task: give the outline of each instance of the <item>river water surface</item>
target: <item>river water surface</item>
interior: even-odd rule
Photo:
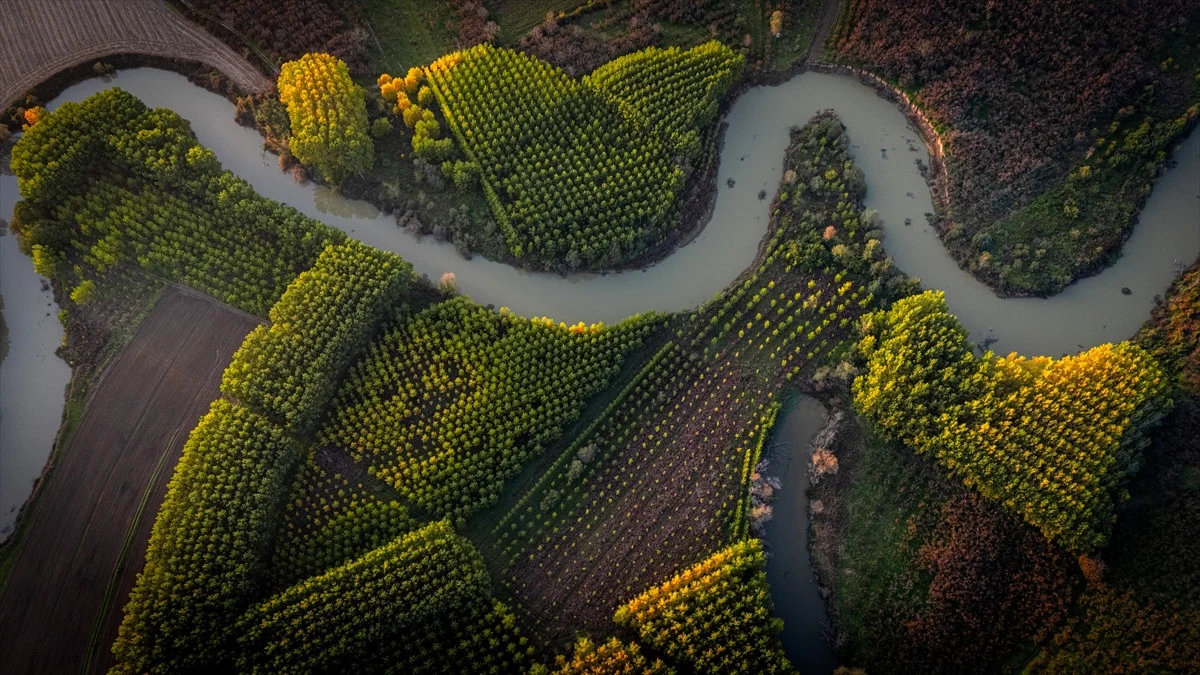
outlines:
[[[950,307],[977,341],[989,335],[998,339],[995,351],[1055,356],[1131,336],[1148,315],[1155,295],[1163,293],[1178,269],[1200,255],[1200,134],[1194,134],[1175,155],[1179,164],[1159,180],[1117,265],[1049,299],[1002,299],[957,266],[926,222],[925,213],[933,211],[929,190],[914,161],[930,162],[925,148],[898,108],[849,76],[807,72],[779,86],[751,88],[732,105],[726,120],[713,216],[696,239],[648,269],[603,275],[531,273],[482,259],[464,260],[451,245],[411,235],[366,202],[345,199],[324,187],[299,184],[278,169],[276,158],[263,152],[259,133],[235,124],[232,104],[171,72],[144,68],[122,71],[113,83],[90,79],[67,89],[47,107],[82,99],[111,86],[121,86],[151,106],[171,108],[190,122],[200,142],[211,149],[226,168],[250,182],[259,194],[290,205],[375,247],[397,252],[434,279],[453,271],[460,291],[480,303],[508,307],[519,314],[545,316],[571,323],[581,320],[615,322],[637,312],[687,310],[714,296],[751,263],[768,225],[768,201],[757,198],[761,190],[773,196],[780,179],[789,130],[822,109],[833,108],[847,126],[856,162],[864,171],[868,187],[866,205],[880,212],[886,235],[885,248],[904,272],[923,278],[925,287],[945,290]],[[2,288],[13,344],[0,379],[0,467],[4,467],[0,537],[13,504],[21,504],[49,452],[61,417],[66,365],[50,355],[62,335],[58,324],[28,260],[17,255],[14,238],[0,239],[3,256]],[[773,554],[768,573],[778,611],[791,625],[785,636],[792,654],[808,653],[820,611],[803,544],[808,520],[802,495],[805,452],[792,459],[767,538]],[[0,176],[0,213],[9,213],[16,198],[14,179]],[[797,422],[791,444],[798,446],[807,430],[807,422]],[[809,416],[811,405],[801,403],[802,412],[781,417],[788,426],[795,415]],[[815,656],[814,669],[827,670],[825,657]]]
[[[0,542],[12,533],[17,513],[44,467],[61,421],[66,387],[70,377],[70,368],[54,353],[62,342],[63,332],[51,291],[43,279],[34,273],[32,260],[19,252],[17,237],[4,228],[0,232],[0,294],[4,301],[4,318],[9,331],[9,351],[0,365]],[[10,217],[17,198],[16,181],[12,175],[0,175],[0,213]]]

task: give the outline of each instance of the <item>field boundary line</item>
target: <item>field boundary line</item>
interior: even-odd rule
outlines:
[[[149,502],[150,497],[154,490],[171,449],[180,432],[178,428],[165,445],[140,501],[136,512],[127,530],[118,559],[110,575],[102,603],[93,626],[86,653],[80,672],[84,675],[90,672],[99,648],[99,642],[115,599],[120,578],[127,564],[132,547],[134,536],[139,528]]]

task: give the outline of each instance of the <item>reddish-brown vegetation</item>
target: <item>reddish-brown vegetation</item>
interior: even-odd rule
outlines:
[[[245,0],[175,0],[185,12],[194,8],[227,24],[265,50],[278,62],[292,61],[309,52],[328,53],[344,61],[356,76],[371,74],[367,55],[368,31],[357,22],[357,9],[354,4],[343,0],[260,0],[249,2]],[[244,46],[231,39],[230,43],[239,49]]]
[[[1200,394],[1200,261],[1196,261],[1169,289],[1166,300],[1155,308],[1150,319],[1137,337],[1137,341],[1157,358],[1169,372],[1176,373],[1177,386],[1192,394]]]
[[[1050,653],[1032,664],[1031,673],[1179,673],[1196,672],[1200,665],[1200,613],[1174,608],[1172,603],[1161,605],[1139,598],[1136,594],[1101,584],[1088,590],[1080,599],[1080,615],[1072,619],[1054,638]]]
[[[857,0],[851,4],[850,15],[832,44],[840,58],[858,62],[917,94],[936,122],[951,131],[944,138],[951,161],[950,186],[955,219],[969,224],[990,221],[1023,205],[1050,180],[1060,180],[1089,144],[1088,130],[1112,119],[1118,109],[1131,103],[1154,76],[1157,64],[1150,61],[1167,31],[1189,12],[1186,0],[1039,1],[943,0],[913,3],[903,0]]]
[[[520,40],[518,47],[521,51],[557,66],[573,77],[582,77],[608,61],[654,44],[660,33],[652,25],[644,24],[629,30],[618,37],[609,37],[595,30],[587,29],[576,24],[562,23],[556,20],[548,20],[534,28]]]
[[[0,631],[9,638],[0,656],[0,670],[11,672],[77,672],[86,659],[94,628],[103,626],[96,642],[97,667],[109,662],[107,649],[115,637],[124,603],[142,562],[154,517],[188,432],[218,392],[221,373],[246,333],[254,326],[254,319],[191,293],[175,291],[163,298],[122,354],[113,362],[91,395],[89,405],[38,501],[0,600]],[[128,536],[131,546],[125,561],[121,554]],[[106,594],[115,593],[106,607]]]
[[[932,537],[919,548],[917,565],[933,575],[929,587],[927,608],[916,617],[903,623],[900,661],[926,672],[978,672],[1026,639],[1041,640],[1065,617],[1072,597],[1072,557],[1047,542],[1041,534],[971,492],[952,499],[943,506]]]

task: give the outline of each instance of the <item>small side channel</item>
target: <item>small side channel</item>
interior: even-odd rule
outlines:
[[[808,449],[813,438],[823,426],[826,413],[824,406],[815,398],[800,395],[780,415],[771,434],[770,443],[764,455],[767,465],[764,475],[778,480],[779,487],[774,494],[772,519],[766,523],[764,536],[767,552],[766,573],[775,614],[784,620],[782,640],[785,653],[799,672],[814,675],[831,673],[837,667],[837,659],[830,645],[823,639],[828,624],[824,605],[810,560],[808,500],[805,495],[809,482],[808,469]]]

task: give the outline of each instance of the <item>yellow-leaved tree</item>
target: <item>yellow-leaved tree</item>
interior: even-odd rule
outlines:
[[[301,162],[317,169],[323,178],[333,184],[340,184],[350,175],[368,170],[373,163],[374,149],[369,132],[364,92],[351,78],[345,62],[327,54],[309,53],[296,60],[283,64],[277,83],[280,99],[286,105],[291,129],[290,150]]]

